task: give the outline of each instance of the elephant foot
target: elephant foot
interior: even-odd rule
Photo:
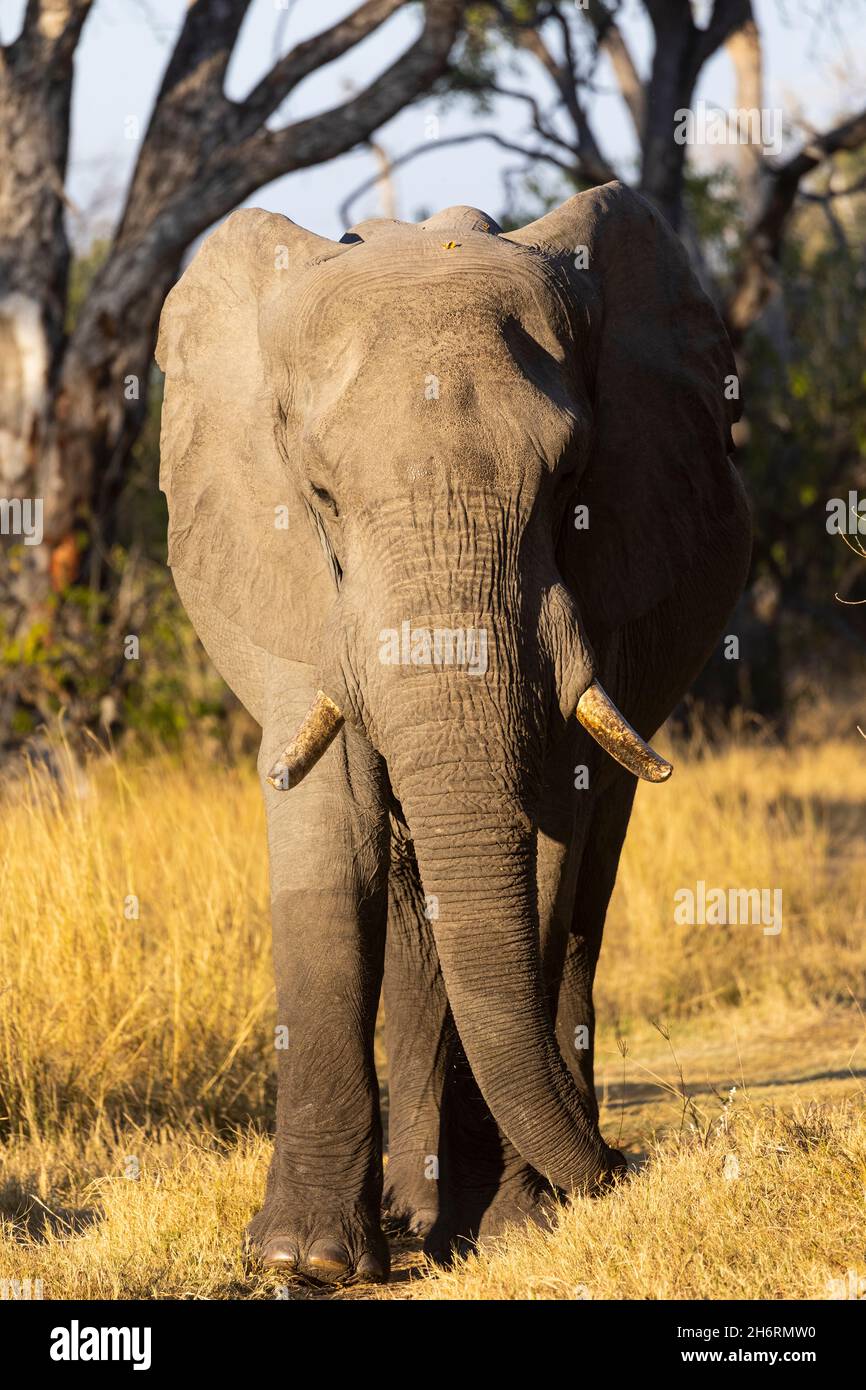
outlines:
[[[374,1282],[387,1282],[390,1270],[390,1256],[388,1244],[377,1218],[357,1209],[339,1209],[329,1212],[293,1211],[278,1199],[269,1198],[262,1210],[252,1219],[245,1231],[244,1252],[263,1269],[283,1272],[286,1276],[299,1276],[320,1284],[338,1284],[353,1278]]]
[[[465,1233],[475,1245],[479,1245],[502,1236],[507,1229],[531,1224],[549,1230],[562,1200],[562,1194],[528,1165],[523,1170],[508,1175],[479,1212],[478,1203],[469,1202],[464,1204],[475,1213],[470,1226]]]
[[[425,1238],[434,1228],[440,1216],[439,1186],[437,1180],[424,1177],[424,1158],[420,1157],[417,1161],[391,1160],[386,1167],[383,1201],[383,1209],[391,1223],[402,1232]]]
[[[477,1246],[499,1237],[509,1228],[532,1224],[549,1231],[567,1199],[566,1195],[526,1164],[522,1169],[511,1172],[500,1184],[496,1192],[476,1222],[474,1235]],[[608,1166],[587,1184],[584,1192],[589,1196],[600,1196],[611,1190],[627,1173],[627,1163],[621,1152],[614,1149],[607,1149]]]

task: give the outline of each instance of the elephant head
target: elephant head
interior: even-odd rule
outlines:
[[[435,937],[452,1010],[472,1070],[495,1117],[525,1158],[568,1190],[605,1168],[610,1158],[556,1047],[541,978],[534,867],[539,792],[547,750],[574,714],[630,771],[660,781],[670,772],[601,691],[590,637],[640,622],[689,580],[721,519],[731,512],[730,429],[737,408],[725,388],[736,372],[723,328],[692,274],[680,243],[648,202],[616,183],[581,194],[523,230],[506,234],[476,209],[454,207],[418,225],[374,220],[332,243],[266,211],[239,210],[208,238],[167,300],[156,355],[166,374],[161,481],[170,509],[169,564],[239,643],[238,671],[269,654],[315,666],[322,694],[271,777],[287,788],[315,764],[344,720],[378,751],[411,834],[425,891],[439,900]]]

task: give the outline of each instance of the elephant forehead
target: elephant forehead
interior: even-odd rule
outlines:
[[[500,234],[501,229],[492,217],[479,209],[464,205],[456,205],[438,212],[418,225],[387,218],[372,218],[355,225],[347,231],[342,239],[343,243],[366,242],[400,228],[404,235],[429,230],[456,233],[464,233],[474,231],[494,235]]]
[[[563,360],[571,332],[571,317],[554,269],[542,256],[497,237],[471,230],[443,241],[438,231],[390,223],[374,241],[357,246],[341,258],[312,267],[295,287],[284,318],[288,349],[301,368],[316,368],[317,358],[347,352],[364,357],[369,355],[430,358],[446,352],[491,351],[509,324],[517,323],[555,360]]]
[[[386,224],[371,242],[357,245],[335,260],[312,267],[281,309],[293,413],[304,438],[324,457],[340,463],[368,451],[372,459],[387,457],[399,471],[401,457],[448,463],[458,458],[484,482],[518,478],[531,458],[553,466],[587,415],[574,371],[571,320],[553,268],[541,255],[473,229],[445,238],[435,229]]]
[[[497,349],[488,342],[465,345],[460,351],[405,349],[396,361],[383,342],[358,364],[342,358],[343,369],[306,379],[295,395],[295,417],[305,443],[331,465],[397,483],[436,477],[442,471],[471,481],[512,486],[533,466],[552,470],[590,420],[588,405],[575,393],[553,362],[518,360],[502,342]]]

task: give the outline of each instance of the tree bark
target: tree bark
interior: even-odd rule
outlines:
[[[430,87],[446,68],[465,8],[461,0],[425,0],[423,29],[414,43],[378,78],[336,108],[275,130],[265,124],[304,77],[347,52],[386,21],[406,0],[363,0],[352,13],[279,59],[243,101],[231,101],[224,92],[225,74],[250,0],[192,0],[163,79],[116,232],[71,329],[66,323],[69,261],[64,208],[74,53],[92,0],[29,0],[20,38],[0,52],[0,497],[42,498],[44,544],[24,547],[19,536],[3,536],[5,564],[0,569],[0,613],[7,631],[21,631],[43,614],[50,589],[60,590],[76,576],[82,530],[98,563],[113,538],[114,518],[130,452],[145,419],[148,380],[160,309],[190,243],[260,187],[281,175],[335,158],[360,143]]]

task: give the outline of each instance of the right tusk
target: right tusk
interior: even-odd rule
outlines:
[[[345,721],[338,706],[323,691],[318,691],[293,740],[284,750],[267,775],[267,782],[278,791],[288,790],[297,785],[315,765],[335,738]]]
[[[673,771],[672,765],[661,757],[649,746],[623,717],[597,680],[593,680],[578,701],[576,716],[598,744],[633,775],[655,783],[667,780]]]

